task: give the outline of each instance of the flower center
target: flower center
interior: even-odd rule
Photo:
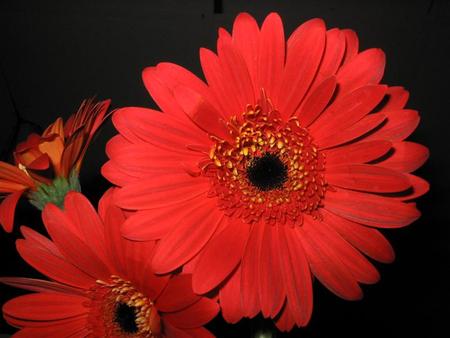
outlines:
[[[274,190],[272,189],[282,188],[283,184],[287,179],[287,168],[285,164],[279,159],[277,155],[269,153],[265,153],[262,157],[256,157],[251,160],[247,169],[247,175],[250,182],[256,187],[260,190],[265,191]]]
[[[147,298],[134,287],[131,282],[123,279],[117,276],[111,276],[110,280],[106,281],[97,280],[97,284],[90,290],[91,302],[90,322],[94,330],[95,336],[114,337],[134,337],[157,338],[161,337],[161,320],[157,310],[152,301]]]
[[[241,217],[246,223],[255,223],[262,219],[269,224],[301,225],[305,214],[320,217],[319,211],[327,186],[324,176],[324,156],[319,152],[307,130],[301,126],[297,118],[292,117],[286,121],[272,107],[268,99],[263,98],[257,106],[248,105],[242,116],[233,116],[227,124],[233,142],[211,137],[214,142],[209,154],[209,163],[202,162],[202,174],[210,178],[213,185],[209,195],[218,197],[219,206],[227,215]]]
[[[119,303],[116,308],[115,315],[115,320],[123,331],[129,333],[137,333],[138,329],[136,322],[136,308],[128,305],[124,303]]]

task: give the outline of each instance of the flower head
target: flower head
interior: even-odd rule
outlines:
[[[13,228],[15,207],[20,197],[25,193],[30,202],[41,210],[49,201],[62,206],[65,194],[69,191],[80,191],[78,176],[85,153],[95,133],[105,119],[110,102],[109,100],[96,103],[92,100],[84,100],[76,113],[71,115],[65,124],[60,117],[46,129],[42,135],[32,134],[23,142],[18,144],[14,152],[14,165],[0,161],[0,196],[4,198],[0,205],[0,222],[6,231],[10,232]]]
[[[202,325],[217,315],[218,307],[216,302],[194,294],[191,287],[191,276],[186,274],[173,276],[155,276],[149,262],[154,252],[155,242],[138,243],[126,240],[120,234],[120,226],[124,219],[123,213],[110,203],[110,191],[103,197],[99,207],[99,216],[85,197],[78,192],[69,192],[64,200],[64,212],[51,203],[43,209],[43,219],[51,240],[26,227],[21,228],[25,238],[17,241],[17,248],[20,254],[30,265],[49,277],[52,281],[24,278],[0,278],[0,282],[37,292],[12,299],[3,306],[3,314],[8,323],[20,329],[20,337],[57,337],[61,336],[100,337],[141,337],[152,338],[175,337],[213,337]]]
[[[249,14],[241,14],[235,19],[232,34],[220,28],[216,53],[206,49],[200,49],[200,59],[206,83],[182,67],[169,63],[161,63],[143,70],[144,85],[164,113],[149,109],[130,107],[121,109],[114,114],[113,121],[120,134],[108,142],[107,151],[110,160],[103,168],[103,174],[119,187],[114,198],[120,208],[137,211],[124,222],[123,233],[128,238],[140,241],[160,239],[152,264],[157,273],[166,273],[183,266],[186,271],[193,271],[193,290],[201,295],[217,289],[224,318],[231,323],[261,313],[273,319],[281,330],[308,324],[312,311],[312,275],[340,297],[351,300],[362,298],[360,283],[375,283],[379,278],[378,272],[363,254],[382,262],[390,262],[395,257],[392,248],[376,228],[393,228],[407,226],[421,215],[411,200],[427,192],[428,183],[411,173],[427,160],[428,151],[424,146],[405,140],[418,125],[419,117],[416,111],[405,108],[409,93],[402,88],[380,84],[385,64],[385,54],[379,49],[358,50],[358,38],[352,30],[327,29],[321,19],[310,20],[298,27],[285,42],[281,18],[272,12],[260,27]]]

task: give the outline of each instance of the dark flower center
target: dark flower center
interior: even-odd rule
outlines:
[[[135,307],[131,307],[124,303],[118,303],[115,313],[115,320],[123,331],[127,333],[134,333],[138,332],[138,327],[136,323],[136,314]]]
[[[274,154],[270,153],[266,153],[261,157],[257,157],[252,159],[249,166],[247,168],[247,176],[252,185],[253,185],[260,190],[265,191],[273,190],[282,187],[284,183],[287,179],[287,168],[285,164]]]

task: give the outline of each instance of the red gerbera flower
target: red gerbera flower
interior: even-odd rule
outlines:
[[[188,337],[214,337],[201,326],[213,318],[219,310],[217,303],[193,293],[190,275],[156,276],[151,269],[150,262],[155,246],[154,242],[139,243],[124,239],[120,234],[120,226],[124,219],[123,211],[110,204],[110,193],[105,194],[99,206],[99,217],[87,199],[79,193],[70,191],[65,198],[63,211],[53,204],[48,204],[43,211],[43,219],[52,241],[25,226],[21,228],[25,239],[17,240],[17,248],[21,256],[32,266],[53,280],[49,281],[25,278],[0,278],[0,282],[37,292],[12,299],[3,306],[3,314],[8,323],[21,329],[14,337],[150,337],[154,338],[165,337],[183,338]]]
[[[82,161],[93,136],[105,119],[110,100],[95,103],[91,100],[84,100],[75,114],[71,115],[64,125],[62,118],[59,118],[46,129],[42,135],[30,134],[26,141],[18,145],[14,153],[15,165],[0,161],[0,195],[3,199],[0,204],[0,223],[6,231],[11,232],[13,227],[15,208],[20,197],[25,193],[32,204],[41,210],[48,201],[61,205],[67,192],[71,190],[80,191],[78,176]]]
[[[120,187],[114,198],[121,208],[138,211],[124,223],[123,232],[127,238],[140,241],[160,239],[153,261],[155,272],[167,273],[187,264],[187,270],[192,270],[194,291],[201,294],[220,288],[219,298],[225,320],[234,323],[244,316],[254,317],[260,310],[265,317],[273,318],[281,330],[308,324],[312,310],[312,274],[338,296],[350,300],[361,299],[362,293],[359,283],[375,283],[379,278],[378,272],[362,253],[380,262],[390,262],[395,257],[392,248],[376,228],[394,228],[408,225],[420,216],[412,199],[426,192],[429,184],[410,173],[422,165],[428,156],[428,150],[422,145],[405,141],[420,122],[417,111],[404,108],[408,98],[406,89],[379,84],[384,71],[385,57],[380,48],[358,52],[358,38],[352,30],[326,29],[323,20],[313,19],[299,26],[285,43],[282,21],[277,14],[269,14],[260,29],[250,14],[240,14],[235,21],[231,35],[224,29],[219,29],[218,54],[206,49],[200,49],[201,64],[207,84],[179,65],[164,63],[143,70],[145,87],[164,113],[144,108],[123,108],[114,114],[113,121],[120,134],[109,142],[107,149],[110,160],[103,168],[104,176]]]

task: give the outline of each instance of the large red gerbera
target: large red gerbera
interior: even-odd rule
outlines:
[[[3,306],[3,314],[8,323],[21,329],[14,337],[141,337],[154,338],[167,337],[182,338],[193,337],[203,338],[214,336],[201,326],[216,316],[219,308],[216,302],[192,293],[191,276],[187,274],[172,276],[155,276],[149,263],[155,248],[154,242],[134,242],[124,239],[120,234],[120,226],[124,219],[122,211],[110,203],[110,193],[106,194],[100,203],[99,210],[100,218],[85,197],[78,192],[71,192],[66,195],[63,211],[53,204],[48,204],[43,211],[43,219],[52,241],[25,226],[21,228],[25,239],[17,240],[17,248],[21,256],[32,266],[52,279],[52,281],[24,278],[0,278],[0,282],[37,292],[12,299]]]
[[[67,191],[73,190],[80,191],[78,176],[85,153],[94,135],[106,118],[106,113],[110,104],[110,100],[96,103],[92,100],[84,100],[76,113],[71,115],[65,124],[60,117],[46,129],[42,135],[30,134],[26,141],[18,144],[14,152],[15,165],[0,161],[0,198],[4,199],[0,203],[0,223],[6,231],[11,232],[13,227],[15,208],[21,196],[26,194],[31,203],[41,210],[47,202],[61,204]]]
[[[231,35],[224,29],[219,29],[218,54],[206,49],[200,49],[200,59],[206,83],[182,67],[167,62],[144,70],[143,79],[147,90],[163,111],[131,107],[120,109],[112,118],[120,134],[109,142],[107,149],[110,160],[103,168],[104,176],[120,187],[114,198],[121,208],[138,211],[124,223],[123,234],[128,238],[140,241],[160,239],[152,265],[158,273],[167,273],[187,264],[187,270],[192,270],[194,291],[200,294],[219,288],[219,298],[225,320],[234,323],[244,316],[254,317],[260,310],[265,317],[273,318],[281,330],[308,324],[312,310],[312,274],[338,296],[352,301],[363,296],[359,283],[375,283],[379,278],[378,272],[362,253],[380,262],[390,262],[395,257],[392,248],[376,228],[394,228],[408,225],[420,216],[412,199],[426,192],[429,184],[412,174],[428,158],[428,151],[424,146],[405,140],[419,124],[418,112],[405,108],[409,93],[402,88],[380,85],[386,58],[379,48],[359,52],[357,35],[351,30],[326,29],[323,20],[313,19],[299,26],[285,43],[282,21],[277,14],[269,14],[260,29],[250,14],[240,14],[235,21]]]

